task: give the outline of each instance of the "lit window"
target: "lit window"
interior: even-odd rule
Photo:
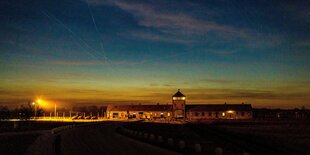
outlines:
[[[183,97],[173,97],[173,100],[185,100],[187,98]]]
[[[233,113],[235,111],[229,110],[228,109],[227,113]]]

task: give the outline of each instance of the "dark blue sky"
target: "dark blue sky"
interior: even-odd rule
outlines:
[[[169,94],[178,88],[186,89],[187,93],[192,95],[192,102],[237,102],[241,101],[250,102],[259,106],[266,106],[276,102],[275,106],[299,106],[308,104],[309,94],[310,60],[310,1],[295,0],[289,1],[249,1],[243,0],[177,1],[95,0],[2,0],[0,4],[0,54],[1,98],[4,103],[12,102],[16,103],[37,95],[42,95],[51,99],[65,101],[87,100],[91,98],[99,102],[109,101],[152,102],[157,97],[159,102],[169,102]],[[116,96],[121,92],[131,92],[126,96]],[[77,93],[63,94],[72,90]],[[75,97],[80,95],[85,97]]]

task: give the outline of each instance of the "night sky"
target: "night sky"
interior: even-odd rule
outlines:
[[[40,97],[46,100],[64,105],[79,105],[130,103],[171,103],[171,97],[179,88],[187,97],[187,103],[250,103],[254,107],[270,107],[289,108],[305,106],[310,108],[310,2],[306,0],[277,1],[265,0],[258,1],[238,0],[175,1],[159,0],[154,1],[90,0],[0,0],[0,105],[15,106]]]

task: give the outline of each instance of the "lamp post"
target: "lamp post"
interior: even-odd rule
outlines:
[[[57,107],[55,102],[54,106],[54,110],[55,116],[54,115],[55,119],[57,115]]]
[[[34,107],[34,120],[36,117],[36,103],[34,102],[32,102],[32,104]]]
[[[37,115],[37,106],[39,106],[41,102],[41,99],[39,99],[35,102],[33,102],[35,109],[35,119]]]

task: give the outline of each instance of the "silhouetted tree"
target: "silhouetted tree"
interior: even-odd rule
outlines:
[[[30,119],[30,116],[31,118],[34,114],[34,110],[33,106],[30,106],[32,105],[28,103],[27,105],[21,105],[18,109],[19,120],[20,119],[26,119],[24,120]]]
[[[8,107],[6,106],[0,106],[0,119],[9,119],[10,117],[10,111]]]

